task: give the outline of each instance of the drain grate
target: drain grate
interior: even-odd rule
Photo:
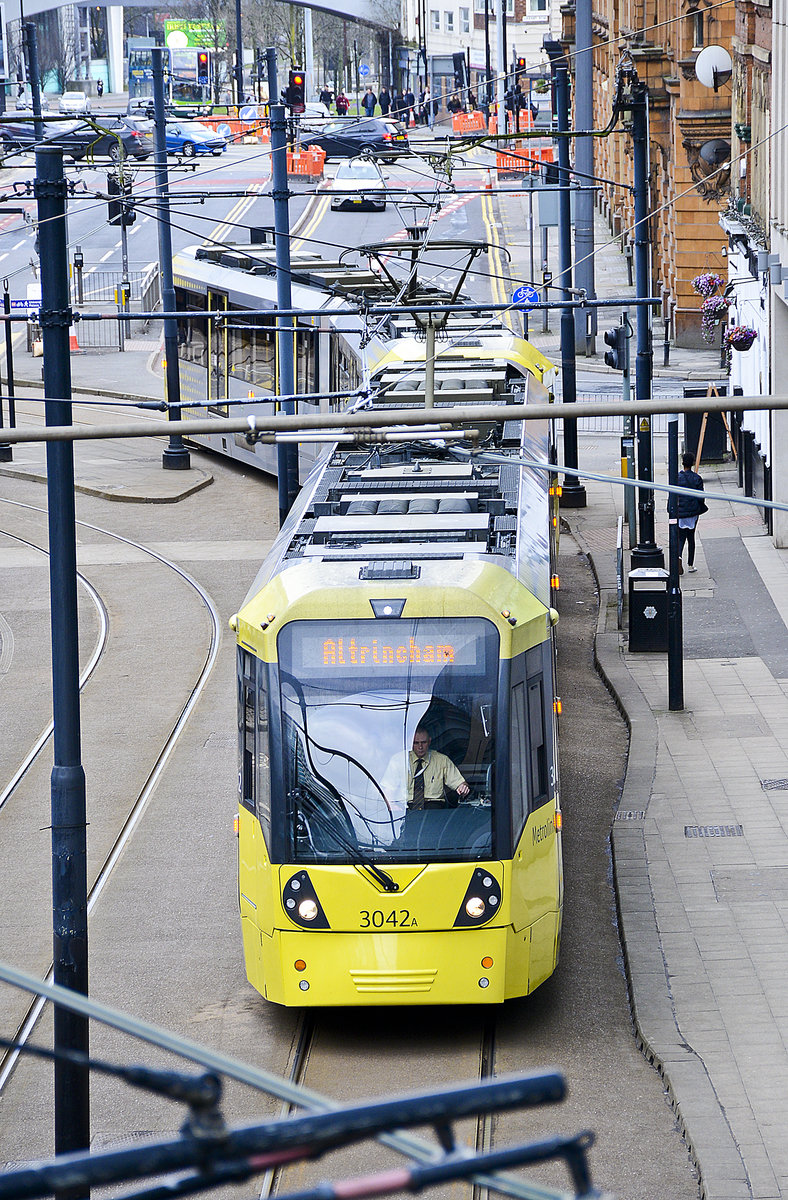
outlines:
[[[735,837],[743,837],[743,827],[738,824],[723,825],[684,826],[685,838]]]
[[[785,779],[766,779],[761,781],[763,790],[767,791],[776,790],[788,790],[788,779],[784,778]]]
[[[644,820],[646,816],[645,810],[620,810],[615,813],[614,820],[617,821]]]

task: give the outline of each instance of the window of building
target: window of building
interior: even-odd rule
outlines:
[[[460,33],[470,33],[470,9],[466,7],[459,7],[459,21]]]
[[[444,29],[445,33],[450,34],[454,33],[455,29],[455,15],[453,11],[446,10],[448,11],[444,11]]]
[[[437,10],[430,10],[430,26],[433,31],[440,32],[440,12]]]
[[[548,12],[548,0],[528,0],[528,16],[536,18],[542,18],[547,16]]]

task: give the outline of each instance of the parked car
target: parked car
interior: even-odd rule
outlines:
[[[70,92],[66,92],[60,97],[59,106],[61,112],[71,114],[83,114],[91,111],[91,106],[89,97],[84,93],[80,91],[74,91]]]
[[[111,118],[100,123],[100,130],[85,122],[61,122],[45,124],[43,140],[39,143],[36,137],[35,125],[29,113],[24,113],[25,121],[10,123],[0,118],[0,143],[5,153],[15,149],[32,151],[37,144],[61,146],[65,154],[77,160],[88,158],[107,158],[115,162],[128,158],[146,159],[152,152],[155,145],[150,134],[129,127],[123,119]]]
[[[185,157],[190,157],[196,154],[208,154],[219,155],[227,148],[227,141],[213,130],[197,121],[183,120],[172,121],[168,120],[166,126],[166,146],[168,153],[180,153]]]
[[[399,122],[389,118],[365,118],[353,117],[332,119],[319,123],[310,123],[310,128],[299,132],[299,141],[302,146],[315,145],[325,150],[327,157],[355,157],[362,153],[375,154],[391,158],[411,153],[406,131]]]
[[[369,208],[384,211],[386,207],[386,185],[380,170],[376,163],[368,159],[356,159],[339,164],[332,186],[336,191],[331,200],[331,210],[347,208]]]

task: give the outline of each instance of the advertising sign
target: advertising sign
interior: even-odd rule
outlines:
[[[227,43],[226,22],[218,21],[214,27],[214,22],[201,20],[183,20],[169,19],[164,22],[166,46],[171,49],[196,48],[223,46]]]

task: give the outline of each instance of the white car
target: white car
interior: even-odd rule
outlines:
[[[89,97],[84,93],[79,91],[65,92],[60,98],[59,105],[60,111],[64,113],[75,114],[83,114],[91,111],[91,107]]]
[[[332,186],[336,191],[330,202],[332,210],[347,208],[363,208],[367,207],[381,211],[386,210],[386,184],[380,169],[374,161],[358,158],[341,163],[337,170]]]

